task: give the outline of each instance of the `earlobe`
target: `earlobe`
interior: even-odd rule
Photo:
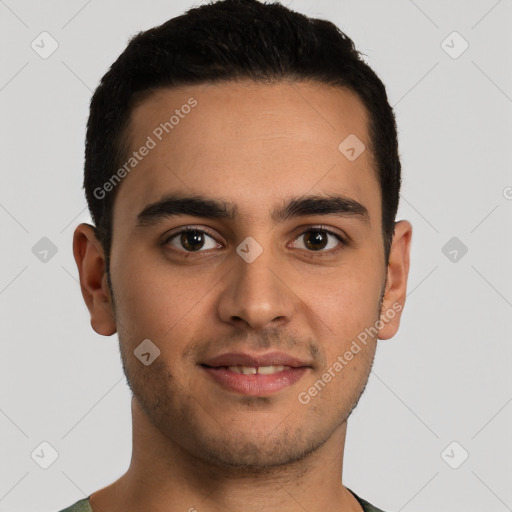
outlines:
[[[398,329],[401,315],[405,302],[410,261],[410,249],[412,234],[412,225],[407,221],[403,220],[396,223],[389,259],[387,270],[387,281],[381,309],[380,326],[378,337],[380,339],[390,339],[395,335]]]
[[[92,327],[98,334],[109,336],[117,332],[111,299],[105,269],[105,258],[103,249],[95,233],[94,227],[88,224],[82,223],[75,230],[73,238],[73,253],[78,269],[81,289],[84,300],[90,313]]]

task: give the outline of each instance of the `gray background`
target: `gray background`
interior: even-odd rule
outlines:
[[[404,179],[399,217],[411,220],[414,230],[408,298],[401,328],[395,339],[379,342],[375,364],[367,389],[349,422],[344,471],[344,484],[386,511],[512,511],[512,396],[510,320],[512,313],[512,149],[511,0],[448,1],[327,1],[297,0],[284,3],[301,12],[333,21],[351,37],[384,82],[397,115]],[[92,90],[135,32],[155,26],[200,2],[183,1],[58,1],[0,0],[0,40],[3,58],[0,71],[1,153],[0,223],[3,243],[0,252],[0,313],[1,321],[0,394],[0,511],[56,511],[117,479],[128,467],[131,453],[130,395],[121,369],[117,336],[106,338],[93,333],[79,289],[71,245],[74,226],[89,219],[81,186],[85,124]],[[46,470],[30,456],[44,440],[58,452],[58,459]],[[51,50],[51,39],[40,40],[46,30],[59,46],[46,60],[32,49],[31,42]],[[48,245],[47,236],[58,252],[43,254]],[[455,245],[442,249],[453,236]],[[455,31],[470,45],[463,54],[464,42]]]

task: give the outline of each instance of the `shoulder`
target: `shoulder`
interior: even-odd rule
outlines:
[[[90,506],[89,501],[89,497],[87,497],[60,511],[61,512],[93,512],[91,507]]]
[[[384,512],[384,511],[377,507],[360,497],[350,489],[347,488],[351,493],[357,500],[361,506],[364,512]]]

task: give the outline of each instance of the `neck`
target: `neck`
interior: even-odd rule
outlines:
[[[92,494],[90,502],[94,512],[133,512],[143,510],[158,512],[188,511],[193,512],[217,512],[229,510],[258,510],[286,512],[301,510],[329,512],[358,512],[362,510],[357,501],[342,484],[343,455],[346,432],[346,421],[337,429],[324,445],[308,456],[285,466],[269,468],[249,468],[214,465],[191,455],[159,431],[140,408],[135,399],[132,399],[133,429],[133,447],[131,464],[127,472],[113,484]]]

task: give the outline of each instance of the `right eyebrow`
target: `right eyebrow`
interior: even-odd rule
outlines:
[[[144,226],[152,225],[166,218],[174,216],[185,215],[214,219],[223,219],[234,220],[236,215],[236,206],[226,201],[215,199],[209,199],[199,196],[185,197],[177,195],[168,195],[160,200],[145,207],[137,216],[137,226]]]

